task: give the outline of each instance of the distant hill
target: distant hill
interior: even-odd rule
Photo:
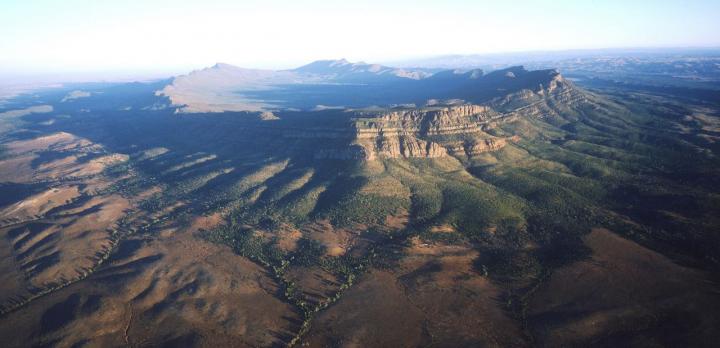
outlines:
[[[399,69],[375,64],[353,63],[342,60],[319,60],[292,70],[268,70],[246,69],[220,63],[212,67],[192,72],[187,75],[179,76],[156,94],[167,97],[179,112],[268,111],[292,109],[309,110],[324,107],[346,107],[359,108],[371,106],[387,106],[403,104],[423,105],[432,99],[460,99],[475,103],[482,102],[521,90],[537,90],[549,85],[560,75],[555,70],[528,71],[520,66],[508,68],[485,75],[481,69],[466,70]]]
[[[401,69],[375,64],[367,64],[363,62],[356,63],[352,63],[344,59],[338,60],[319,60],[292,70],[294,72],[314,74],[325,76],[330,80],[346,81],[371,82],[375,79],[412,79],[417,80],[425,78],[432,75],[432,69]]]

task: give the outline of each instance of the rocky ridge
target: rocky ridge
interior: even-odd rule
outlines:
[[[435,158],[449,156],[468,158],[490,151],[495,151],[505,146],[511,139],[492,136],[487,131],[501,123],[510,121],[518,117],[550,117],[558,115],[558,107],[573,108],[590,104],[584,94],[573,86],[556,72],[546,86],[540,85],[536,90],[526,89],[491,101],[484,105],[470,104],[413,108],[390,109],[383,112],[357,112],[353,120],[352,142],[346,149],[322,150],[315,154],[316,158],[373,160],[383,158]]]

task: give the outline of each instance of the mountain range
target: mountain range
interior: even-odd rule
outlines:
[[[486,75],[479,69],[438,71],[430,69],[398,69],[375,64],[351,63],[342,59],[317,61],[295,69],[278,71],[268,70],[245,69],[219,63],[211,67],[174,78],[169,85],[158,91],[158,95],[167,97],[180,112],[267,111],[289,109],[307,110],[324,107],[345,108],[357,108],[406,104],[423,105],[430,99],[464,99],[473,103],[487,102],[492,99],[525,89],[538,90],[560,81],[565,83],[557,71],[551,70],[534,71],[530,72],[519,66],[496,71]]]
[[[0,104],[0,336],[5,347],[49,346],[418,347],[521,347],[714,346],[720,336],[719,237],[720,211],[720,103],[700,83],[668,90],[663,75],[643,75],[654,87],[567,78],[556,69],[529,70],[517,65],[496,70],[405,68],[324,59],[287,71],[247,69],[221,64],[154,82],[72,84],[20,94]]]

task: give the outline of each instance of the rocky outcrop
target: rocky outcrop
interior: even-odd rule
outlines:
[[[468,104],[447,106],[437,106],[421,108],[401,108],[378,112],[359,112],[354,124],[357,143],[365,149],[366,159],[387,158],[436,158],[451,155],[461,155],[470,157],[476,154],[501,148],[506,143],[501,139],[494,140],[483,131],[484,125],[503,116],[487,106]],[[458,135],[470,139],[459,144],[454,140]]]
[[[562,113],[562,109],[574,109],[593,105],[583,92],[579,90],[554,70],[531,72],[540,76],[533,88],[525,88],[491,100],[484,104],[466,104],[393,109],[382,112],[358,113],[355,122],[357,144],[363,146],[366,159],[411,157],[432,158],[447,156],[470,158],[486,152],[496,151],[517,140],[491,136],[486,131],[506,122],[512,122],[518,118],[537,117],[546,117]],[[500,78],[510,79],[527,78],[528,72],[518,68],[504,73]]]
[[[376,137],[380,132],[386,135],[393,134],[399,134],[409,132],[418,133],[424,136],[463,133],[479,131],[482,124],[500,116],[489,107],[480,105],[465,104],[456,106],[415,108],[406,108],[377,113],[360,113],[355,124],[359,138],[369,138]]]
[[[588,101],[584,94],[560,74],[553,70],[549,74],[550,77],[542,83],[540,83],[534,88],[523,89],[491,100],[485,104],[505,115],[522,115],[528,117],[542,117],[548,113],[554,113],[553,109],[548,105],[561,105],[565,107],[573,107],[586,106]]]
[[[266,121],[280,120],[278,119],[281,119],[272,113],[273,112],[267,111],[262,111],[264,112],[260,112],[259,116],[258,116],[261,120]]]
[[[456,157],[460,156],[462,157],[471,158],[480,154],[488,152],[496,151],[507,145],[508,139],[496,137],[490,137],[486,138],[475,138],[460,142],[448,143],[445,146],[449,154]]]
[[[379,158],[436,158],[446,156],[447,152],[445,148],[437,143],[417,138],[409,134],[402,134],[404,135],[386,137],[382,136],[378,137],[374,142],[368,142],[360,143],[367,151],[368,156],[365,158],[369,160]]]
[[[358,159],[368,160],[390,158],[435,158],[449,156],[468,158],[484,153],[499,150],[508,144],[509,139],[492,136],[486,132],[504,122],[510,122],[522,117],[545,117],[559,114],[559,108],[575,108],[589,103],[585,96],[559,74],[549,71],[549,81],[544,84],[539,84],[536,89],[523,89],[492,100],[485,105],[469,104],[424,107],[420,108],[409,107],[388,109],[383,111],[354,111],[352,119],[352,131],[348,134],[339,129],[308,131],[299,132],[296,136],[318,136],[322,133],[335,138],[349,136],[352,144],[348,149],[322,150],[315,158]]]

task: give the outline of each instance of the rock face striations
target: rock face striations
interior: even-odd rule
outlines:
[[[352,141],[345,151],[323,151],[320,158],[336,158],[341,159],[352,158],[369,160],[387,158],[433,158],[449,156],[468,158],[504,147],[510,139],[491,135],[488,131],[504,122],[511,121],[519,117],[556,117],[562,109],[572,109],[590,104],[582,92],[576,89],[559,74],[553,71],[547,74],[548,79],[531,89],[523,89],[507,95],[493,99],[482,105],[468,104],[438,106],[393,108],[382,111],[352,111]]]
[[[385,158],[433,158],[446,156],[450,153],[455,154],[457,145],[451,139],[461,137],[465,138],[465,142],[475,142],[491,136],[483,131],[483,125],[494,119],[502,117],[489,107],[478,105],[465,104],[456,106],[416,108],[409,108],[369,114],[361,113],[354,119],[355,135],[354,143],[363,147],[366,159]]]

